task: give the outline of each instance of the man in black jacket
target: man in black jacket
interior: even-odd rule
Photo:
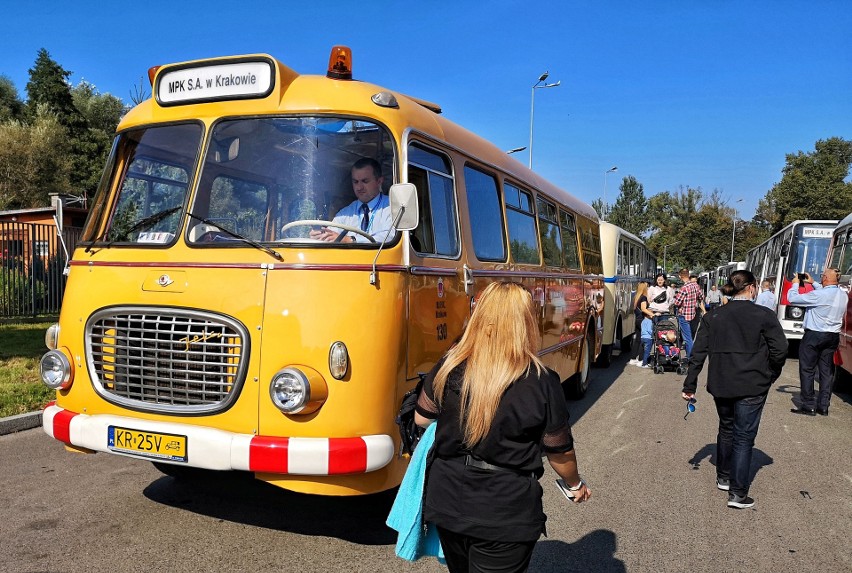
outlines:
[[[754,499],[748,497],[752,451],[762,412],[770,385],[779,377],[787,355],[787,340],[775,313],[766,308],[752,303],[758,291],[754,275],[748,271],[735,271],[722,288],[723,293],[731,298],[729,304],[719,307],[715,312],[705,314],[702,319],[682,390],[683,399],[694,399],[698,376],[708,355],[710,359],[707,388],[714,399],[719,417],[719,427],[717,439],[717,487],[721,490],[729,491],[727,506],[742,509],[754,505]]]

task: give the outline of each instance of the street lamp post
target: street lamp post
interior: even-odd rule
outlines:
[[[735,206],[734,209],[734,213],[732,229],[731,257],[729,262],[734,262],[734,246],[736,226],[737,216],[737,211],[736,204],[742,202],[742,197],[734,202]]]
[[[529,168],[532,169],[533,143],[534,108],[534,100],[535,90],[538,89],[558,87],[562,81],[558,81],[554,83],[544,83],[550,73],[546,71],[541,75],[536,83],[532,86],[531,95],[530,131],[529,154]]]
[[[617,171],[617,166],[614,166],[606,171],[605,170],[604,177],[603,202],[603,206],[602,208],[604,217],[607,215],[607,177],[608,173]]]
[[[679,244],[679,242],[675,242],[670,244],[664,245],[664,252],[663,269],[663,273],[665,277],[668,277],[666,260],[667,248],[670,246],[674,246],[678,244]]]

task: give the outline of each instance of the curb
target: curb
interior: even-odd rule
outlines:
[[[42,411],[21,414],[4,418],[0,418],[0,435],[4,435],[21,431],[27,430],[38,427],[42,425]]]

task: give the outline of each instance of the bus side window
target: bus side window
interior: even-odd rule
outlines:
[[[510,184],[504,182],[504,190],[506,206],[506,214],[511,254],[515,263],[540,265],[540,259],[535,219],[533,213],[531,196],[528,192],[521,190]]]
[[[849,284],[852,279],[852,230],[851,228],[847,235],[845,243],[842,247],[843,249],[843,253],[839,263],[833,268],[837,268],[841,271],[842,283]]]
[[[457,220],[457,212],[454,189],[454,183],[449,159],[445,156],[426,149],[415,143],[409,147],[408,181],[417,187],[420,212],[420,225],[411,235],[412,246],[418,253],[454,257],[458,255],[460,245]]]
[[[558,223],[557,210],[555,206],[539,197],[536,199],[539,221],[539,235],[542,247],[542,251],[545,265],[562,267],[562,243],[560,231]]]
[[[503,224],[502,211],[499,193],[495,178],[469,166],[464,167],[464,184],[466,190],[470,224],[475,254],[479,261],[506,261],[505,242],[503,236]]]
[[[581,269],[578,252],[576,227],[573,215],[560,210],[559,215],[563,238],[563,254],[566,267],[572,269]]]

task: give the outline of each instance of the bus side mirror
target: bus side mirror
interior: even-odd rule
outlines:
[[[780,255],[781,257],[785,257],[789,256],[790,244],[786,242],[782,244],[781,249]]]
[[[389,194],[392,219],[395,223],[394,226],[397,230],[404,231],[410,231],[417,228],[419,220],[419,215],[417,191],[415,185],[411,183],[397,183],[390,187]]]

